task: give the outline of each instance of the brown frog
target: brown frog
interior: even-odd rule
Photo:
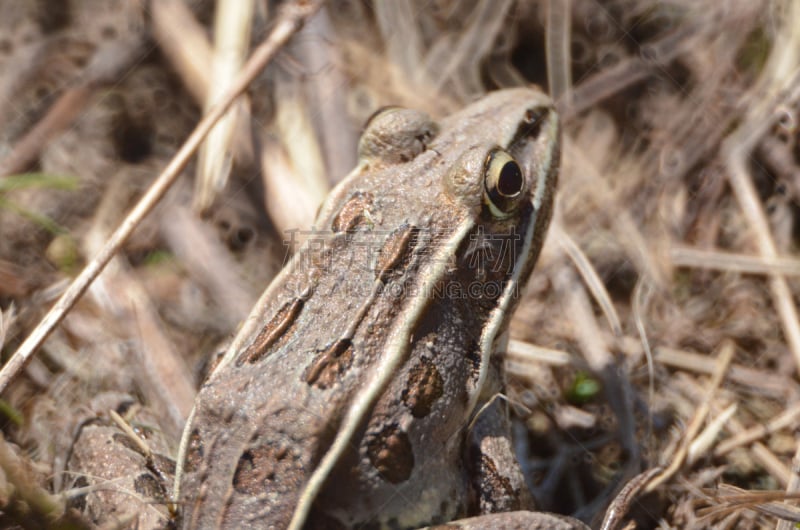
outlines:
[[[541,248],[551,215],[560,158],[559,122],[551,101],[537,89],[521,88],[494,92],[437,124],[422,112],[397,108],[384,109],[370,120],[359,143],[360,164],[328,197],[305,244],[272,283],[227,354],[202,388],[184,433],[175,490],[184,528],[416,527],[447,522],[472,514],[526,509],[532,506],[509,442],[505,407],[498,402],[478,412],[503,386],[501,364],[494,355]],[[546,514],[524,513],[518,516],[553,522]]]

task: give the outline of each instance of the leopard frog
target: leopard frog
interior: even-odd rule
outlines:
[[[266,291],[237,338],[199,392],[183,437],[174,494],[184,528],[347,528],[355,526],[409,528],[447,522],[468,515],[532,507],[508,440],[504,405],[488,399],[503,389],[502,365],[492,353],[500,343],[521,290],[535,265],[551,216],[560,156],[559,121],[549,98],[534,88],[495,91],[438,123],[419,111],[388,107],[371,118],[360,141],[358,166],[329,194],[305,243]]]

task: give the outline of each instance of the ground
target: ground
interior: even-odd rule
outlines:
[[[439,118],[492,89],[537,83],[554,97],[562,119],[564,137],[558,208],[543,254],[514,319],[506,358],[519,452],[542,507],[590,520],[603,510],[618,486],[642,470],[675,464],[631,512],[639,528],[775,528],[777,515],[797,519],[797,510],[765,503],[796,495],[800,326],[798,319],[798,98],[800,1],[585,0],[528,2],[473,0],[370,2],[331,0],[251,84],[233,119],[183,172],[168,194],[125,243],[104,272],[2,394],[0,526],[33,528],[91,524],[75,511],[75,478],[65,466],[77,425],[92,414],[98,396],[128,394],[155,412],[166,437],[175,441],[199,383],[306,227],[328,189],[355,165],[359,130],[374,110],[389,104],[417,108]],[[7,361],[69,283],[95,255],[198,123],[210,95],[223,91],[248,52],[265,38],[280,15],[279,2],[257,2],[226,41],[210,1],[71,0],[62,2],[0,0],[0,346]],[[210,59],[214,39],[229,51],[217,64]]]

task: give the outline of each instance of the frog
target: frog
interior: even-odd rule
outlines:
[[[503,528],[589,528],[575,519],[536,511],[510,441],[508,405],[498,397],[506,390],[502,353],[510,320],[542,248],[552,214],[560,166],[561,126],[552,100],[535,86],[496,90],[438,122],[422,111],[397,107],[382,108],[368,120],[358,146],[359,164],[329,194],[303,244],[271,283],[199,391],[182,436],[172,494],[176,526],[187,529],[224,528],[411,528],[430,527]]]

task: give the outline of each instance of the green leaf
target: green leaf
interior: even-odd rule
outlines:
[[[601,385],[599,381],[586,372],[578,372],[567,394],[568,399],[571,403],[580,404],[588,402],[594,399],[601,390]]]
[[[5,399],[0,399],[0,415],[4,416],[18,427],[23,425],[24,421],[24,417],[22,413],[17,409],[12,406]]]
[[[78,186],[78,177],[72,176],[35,172],[13,175],[0,178],[0,193],[21,189],[38,188],[43,188],[69,190],[75,190]]]

